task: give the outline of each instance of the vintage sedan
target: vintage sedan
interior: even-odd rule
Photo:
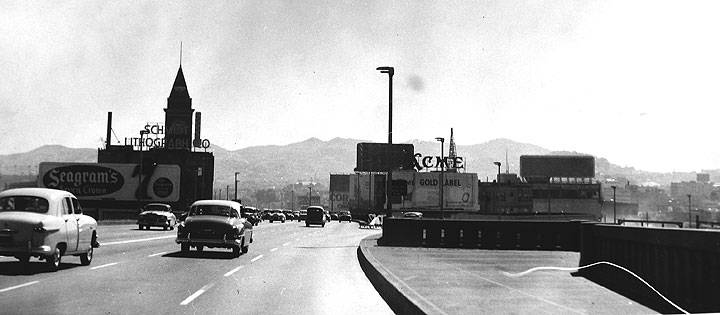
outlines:
[[[82,214],[82,209],[78,200],[74,195],[66,191],[43,188],[20,188],[6,190],[0,193],[0,256],[14,256],[23,263],[27,263],[32,256],[45,260],[50,270],[54,271],[59,268],[62,256],[72,255],[79,256],[82,265],[89,265],[93,258],[93,249],[99,247],[96,220],[89,216]]]
[[[350,212],[351,211],[340,211],[339,214],[338,221],[341,222],[345,221],[350,222],[352,221],[352,216]]]
[[[249,244],[253,242],[253,225],[240,215],[242,207],[238,202],[225,200],[199,200],[192,204],[186,220],[178,225],[176,243],[181,244],[181,252],[187,252],[193,247],[202,252],[203,247],[214,248],[225,248],[232,249],[234,257],[238,257],[241,253],[248,253]]]
[[[137,223],[140,230],[144,229],[148,229],[152,226],[162,227],[164,231],[168,229],[173,230],[177,222],[177,219],[170,205],[161,203],[149,203],[142,208],[138,217]]]
[[[275,221],[279,221],[283,223],[286,221],[286,217],[284,213],[279,210],[274,210],[271,214],[269,221],[271,223]]]

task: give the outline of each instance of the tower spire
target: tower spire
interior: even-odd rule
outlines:
[[[182,41],[180,41],[180,57],[179,64],[181,68],[182,65]]]

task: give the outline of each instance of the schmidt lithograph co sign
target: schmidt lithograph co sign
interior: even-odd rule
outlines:
[[[171,202],[179,200],[180,178],[180,167],[176,165],[145,165],[141,173],[137,164],[83,163],[62,163],[46,162],[39,165],[38,187],[52,188],[69,191],[82,199],[142,200]]]

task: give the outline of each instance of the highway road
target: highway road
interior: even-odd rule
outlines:
[[[0,314],[225,314],[392,314],[390,309],[365,276],[358,263],[357,248],[362,238],[380,231],[359,229],[356,223],[329,222],[325,227],[306,227],[301,222],[271,223],[265,221],[255,228],[255,240],[247,254],[232,259],[230,249],[206,249],[202,252],[193,251],[186,255],[180,254],[180,246],[175,243],[175,231],[151,230],[138,230],[136,225],[101,225],[98,229],[102,246],[95,250],[95,258],[90,266],[81,266],[79,257],[64,256],[59,272],[49,272],[44,267],[44,262],[33,258],[25,268],[13,257],[0,257]]]

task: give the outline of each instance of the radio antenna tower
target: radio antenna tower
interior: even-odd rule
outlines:
[[[453,128],[451,128],[451,132],[449,144],[449,157],[450,161],[453,161],[453,170],[455,167],[454,163],[456,156],[457,158],[456,145],[455,147],[454,137]]]

